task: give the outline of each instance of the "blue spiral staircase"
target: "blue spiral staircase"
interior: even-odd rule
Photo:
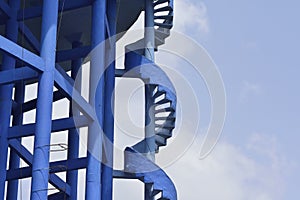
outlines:
[[[0,128],[0,199],[17,199],[21,188],[18,181],[25,178],[31,178],[31,199],[61,199],[76,200],[78,192],[78,169],[86,169],[86,184],[85,199],[90,200],[99,199],[112,200],[112,178],[129,179],[137,179],[143,182],[149,188],[146,200],[177,200],[177,194],[176,189],[171,179],[155,162],[154,156],[166,145],[174,130],[176,118],[176,92],[170,80],[163,70],[151,59],[146,55],[149,50],[144,38],[126,46],[125,69],[120,73],[112,63],[105,73],[106,83],[104,87],[105,94],[101,100],[105,108],[103,112],[96,112],[93,105],[82,97],[80,87],[76,88],[75,83],[76,76],[80,71],[83,60],[95,47],[108,38],[113,38],[111,43],[107,45],[106,52],[99,55],[103,61],[114,54],[116,40],[120,39],[138,18],[142,11],[146,11],[146,2],[151,2],[153,31],[154,35],[152,47],[156,52],[170,35],[170,30],[173,25],[173,0],[57,0],[0,0],[0,115],[1,119]],[[110,96],[114,90],[114,81],[116,76],[126,77],[126,73],[132,77],[141,79],[145,84],[147,100],[145,127],[152,126],[152,133],[136,144],[124,149],[124,170],[112,170],[112,151],[103,144],[103,150],[100,160],[95,159],[88,151],[86,157],[79,157],[79,140],[78,129],[82,127],[88,127],[96,121],[100,121],[97,114],[101,115],[104,119],[104,132],[109,134],[108,138],[113,144],[113,117]],[[49,138],[52,132],[68,131],[68,148],[61,144],[56,144],[68,153],[67,158],[59,161],[50,161],[49,155],[53,146]],[[70,114],[67,118],[51,119],[53,103],[63,99],[68,99],[70,103],[79,107],[75,113],[69,108]],[[39,88],[37,98],[24,102],[25,86],[36,82]],[[36,110],[36,122],[27,124],[22,123],[24,113]],[[22,143],[22,138],[33,136],[35,145],[31,153]],[[56,174],[65,171],[69,178],[63,179]],[[20,162],[21,158],[28,165],[21,167]],[[146,149],[150,142],[153,148]],[[49,193],[49,189],[55,189],[54,193]],[[11,126],[10,118],[14,118]],[[103,65],[93,65],[99,68]],[[66,73],[71,71],[71,76]],[[54,85],[58,90],[53,90]],[[49,182],[53,187],[49,188]]]
[[[149,139],[153,139],[155,143],[155,153],[158,153],[160,148],[167,145],[167,140],[172,137],[172,132],[175,127],[176,113],[176,92],[170,80],[163,70],[152,61],[145,57],[145,51],[147,51],[145,45],[145,38],[144,38],[134,43],[127,45],[125,48],[126,53],[125,58],[125,71],[132,77],[140,78],[150,90],[145,90],[151,93],[147,95],[152,106],[154,106],[154,118],[149,123],[154,123],[154,131],[153,138],[146,138],[133,146],[126,148],[124,154],[125,160],[123,173],[119,171],[119,177],[130,178],[134,177],[151,186],[150,195],[149,199],[154,198],[162,200],[176,200],[177,196],[176,189],[170,177],[151,159],[147,157],[148,150],[146,149]],[[173,25],[173,0],[154,0],[153,3],[154,16],[155,50],[157,51],[159,46],[164,44],[166,39],[170,34],[170,30]]]

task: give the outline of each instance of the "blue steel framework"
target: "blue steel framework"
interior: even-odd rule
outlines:
[[[177,199],[176,190],[171,180],[160,167],[155,164],[155,155],[161,146],[165,146],[175,126],[176,108],[176,95],[175,90],[167,76],[154,62],[154,53],[170,34],[173,20],[173,0],[42,0],[0,0],[0,48],[1,52],[0,81],[0,199],[17,199],[20,188],[18,184],[20,179],[31,177],[31,199],[77,199],[78,187],[78,169],[86,169],[86,191],[85,198],[89,200],[99,199],[106,200],[112,200],[113,178],[130,179],[137,179],[145,183],[145,199],[167,199],[172,200]],[[112,99],[114,88],[115,77],[124,77],[131,70],[130,77],[139,78],[145,82],[145,139],[135,145],[124,150],[125,159],[124,171],[113,170],[113,151],[112,146],[114,139]],[[145,34],[143,39],[126,46],[125,69],[121,70],[115,69],[115,62],[107,63],[115,58],[115,43],[129,28],[135,22],[141,11],[145,11]],[[53,162],[49,161],[51,143],[51,133],[63,131],[68,130],[67,159]],[[80,94],[81,82],[74,82],[76,77],[81,77],[81,67],[83,59],[102,42],[109,38],[108,42],[90,55],[90,95],[88,103]],[[70,113],[68,118],[52,120],[52,107],[54,102],[66,98],[70,101]],[[88,151],[86,157],[79,157],[79,127],[88,127]],[[36,82],[38,86],[38,95],[36,99],[24,102],[25,86]],[[23,124],[23,114],[36,108],[36,122],[31,124]],[[21,143],[23,137],[34,136],[34,147],[33,154]],[[49,195],[49,182],[58,192]],[[61,179],[56,173],[66,172],[66,180]],[[26,163],[29,167],[20,167],[20,158]],[[96,74],[104,70],[103,76],[99,79]],[[98,123],[103,130],[103,136],[97,127]],[[80,22],[80,18],[84,19],[84,24],[78,24],[73,22]],[[70,77],[66,72],[71,70]],[[58,90],[54,91],[54,85]]]

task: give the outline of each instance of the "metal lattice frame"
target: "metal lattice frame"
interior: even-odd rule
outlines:
[[[166,87],[170,82],[166,75],[154,64],[154,50],[164,43],[165,38],[169,36],[173,18],[173,0],[150,0],[140,1],[146,12],[145,37],[141,42],[145,51],[141,54],[136,51],[127,51],[124,71],[115,73],[115,63],[105,63],[110,58],[114,56],[116,38],[110,36],[117,34],[117,0],[63,0],[59,1],[49,0],[40,1],[0,0],[0,31],[4,30],[0,37],[0,47],[2,59],[0,72],[0,199],[17,199],[19,187],[18,180],[30,177],[32,181],[31,186],[31,199],[77,199],[78,175],[78,169],[86,169],[86,189],[85,198],[89,200],[99,199],[108,200],[112,199],[112,178],[133,178],[138,179],[145,183],[145,200],[153,199],[157,194],[162,193],[160,199],[177,199],[176,189],[168,176],[154,162],[154,158],[160,147],[166,145],[167,138],[171,137],[175,126],[176,94],[173,86]],[[111,105],[111,97],[114,90],[115,76],[120,76],[132,68],[147,64],[147,68],[139,68],[136,77],[145,81],[146,118],[145,127],[145,140],[125,150],[125,164],[124,171],[114,171],[111,166],[113,165],[113,150],[111,145],[103,147],[101,138],[105,136],[112,144],[114,139],[113,118],[113,111]],[[91,29],[87,31],[90,36],[90,42],[84,42],[74,33],[68,40],[70,48],[60,48],[60,29],[63,25],[60,20],[63,12],[86,8],[90,8],[91,14],[90,21]],[[80,91],[81,82],[74,82],[75,78],[81,75],[81,66],[84,58],[103,41],[111,37],[109,46],[100,46],[100,50],[90,56],[90,92],[89,103],[83,98]],[[76,107],[69,111],[69,117],[55,120],[51,120],[53,103],[64,98],[70,100],[70,107]],[[79,140],[78,131],[80,127],[89,127],[87,156],[79,159]],[[67,159],[53,162],[48,161],[52,145],[58,145],[67,151]],[[38,95],[36,99],[24,102],[25,86],[30,83],[38,83]],[[50,143],[51,133],[68,130],[68,144],[54,144]],[[23,124],[23,114],[36,108],[36,122],[31,124]],[[22,137],[34,136],[34,146],[33,155],[22,143]],[[40,20],[42,25],[32,27],[26,22],[36,19]],[[107,64],[109,65],[99,82],[97,75]],[[49,183],[59,192],[49,195]],[[56,173],[67,172],[66,180],[61,179]],[[149,70],[165,81],[161,82],[150,75]],[[94,125],[99,123],[105,134],[103,136]],[[20,158],[26,163],[28,167],[20,167]],[[168,103],[162,110],[155,107]],[[163,118],[156,113],[168,113]],[[165,11],[169,13],[162,15],[155,14]],[[126,0],[122,0],[118,4],[123,5]],[[65,72],[71,70],[71,77]],[[153,116],[156,121],[149,121]],[[146,172],[145,169],[154,169]],[[104,162],[101,157],[106,157]],[[54,91],[54,85],[58,90]],[[66,61],[69,66],[65,66]],[[142,161],[143,166],[139,166]]]

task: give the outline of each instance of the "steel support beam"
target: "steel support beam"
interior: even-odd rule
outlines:
[[[16,139],[13,139],[9,141],[9,143],[10,147],[17,153],[19,157],[23,159],[28,165],[32,166],[34,157],[20,142],[20,141]],[[49,183],[50,183],[55,187],[61,190],[66,189],[64,190],[68,195],[70,190],[68,185],[59,177],[57,175],[53,174],[53,175],[49,177]],[[47,172],[51,171],[52,168],[59,166],[60,165],[51,166],[51,164]],[[21,171],[17,171],[20,172],[15,174],[16,175],[22,175],[23,173],[22,169]],[[31,175],[32,173],[32,167],[30,167],[31,171],[29,171]],[[24,171],[24,175],[25,174],[29,172]],[[7,177],[11,176],[8,173]],[[15,169],[11,170],[14,171]],[[13,180],[12,178],[9,179]]]
[[[23,113],[36,109],[37,99],[37,98],[24,103],[25,104],[22,104],[21,108]],[[58,90],[53,93],[53,103],[62,99],[66,98],[61,91]],[[15,111],[15,104],[13,108]]]
[[[76,158],[78,159],[67,160],[52,162],[50,164],[50,168],[51,170],[49,172],[50,174],[74,170],[83,169],[86,167],[87,163],[87,158]],[[7,180],[11,180],[22,179],[30,177],[32,174],[32,170],[31,166],[27,166],[29,167],[23,167],[21,168],[8,170],[7,175]],[[67,166],[64,168],[55,168],[55,166]],[[50,177],[50,181],[51,183],[52,176]],[[62,182],[64,186],[66,184]]]
[[[0,35],[0,49],[11,56],[12,56],[18,59],[40,71],[44,71],[45,69],[45,63],[43,59],[37,55],[25,49],[17,44],[6,38]],[[4,61],[3,64],[4,65],[5,65]]]
[[[45,65],[45,69],[40,78],[38,86],[38,96],[36,118],[36,131],[34,141],[34,151],[32,169],[31,199],[34,200],[47,199],[49,172],[49,156],[51,128],[53,90],[54,82],[55,60],[57,26],[58,8],[58,1],[48,0],[43,0],[43,7],[42,26],[41,35],[41,57],[44,61]]]
[[[78,127],[73,127],[75,128],[69,129],[68,138],[68,160],[74,159],[78,158],[79,154],[79,129],[76,128]],[[75,83],[74,87],[77,91],[81,92],[81,85],[82,69],[81,71],[82,59],[80,58],[76,58],[78,59],[72,60],[71,67],[71,78],[75,80],[76,79],[79,81],[75,81]],[[69,197],[68,195],[68,200],[76,200],[77,198],[78,173],[77,169],[72,171],[68,171],[67,174],[67,182],[70,186],[71,188],[71,192]],[[74,117],[72,116],[78,117],[80,114],[80,110],[74,106],[72,102],[70,102],[70,109],[69,113],[70,117]],[[82,45],[77,41],[78,42],[73,42],[72,47],[73,49],[78,48]]]
[[[0,1],[0,9],[4,12],[7,17],[11,17],[10,16],[13,11],[13,9],[11,9],[11,7],[4,1]]]
[[[70,60],[74,60],[84,58],[90,53],[91,49],[91,47],[89,46],[77,46],[79,47],[75,47],[69,50],[62,50],[57,52],[56,55],[56,62],[61,62]]]
[[[115,75],[115,62],[110,63],[108,62],[114,61],[115,55],[115,50],[116,36],[115,38],[116,30],[116,23],[115,19],[116,13],[116,0],[112,0],[107,2],[106,20],[105,19],[106,27],[107,38],[111,44],[106,46],[106,66],[108,66],[105,72],[105,80],[104,109],[104,132],[105,136],[104,141],[104,147],[105,153],[106,163],[102,162],[102,200],[112,200],[113,188],[113,161],[114,127],[114,103]]]
[[[0,199],[4,199],[6,175],[7,156],[8,150],[8,142],[7,138],[8,134],[8,129],[10,125],[10,119],[12,107],[12,102],[13,84],[4,85],[0,86],[0,117],[1,121],[0,128],[0,184]],[[14,46],[18,36],[18,24],[16,19],[17,13],[19,6],[19,0],[11,0],[9,4],[10,9],[10,13],[6,13],[11,16],[6,23],[6,37],[4,41],[9,41],[9,45],[8,42],[1,43],[5,37],[1,36],[0,39],[0,48],[5,50],[6,52],[9,51],[11,46]],[[3,57],[1,71],[10,70],[15,68],[16,61],[11,55],[5,54]],[[10,187],[11,192],[17,193],[17,187]],[[4,4],[2,2],[2,7]]]
[[[24,101],[25,89],[25,85],[23,80],[15,85],[15,89],[14,100],[17,104],[18,105],[22,105]],[[7,200],[15,200],[17,199],[18,191],[18,180],[14,180],[12,181],[8,181],[7,194]],[[11,149],[10,153],[9,164],[9,169],[14,169],[19,168],[20,162],[20,158],[17,153],[13,150]],[[23,116],[22,109],[20,109],[13,113],[13,118],[12,125],[14,126],[18,125],[22,125],[23,120]],[[17,140],[21,142],[21,138],[20,138]]]
[[[105,61],[104,63],[105,53],[105,46],[100,44],[105,40],[105,22],[106,4],[106,0],[94,0],[92,7],[92,21],[91,42],[92,50],[91,54],[90,73],[90,87],[89,100],[91,105],[94,109],[96,113],[98,120],[94,121],[89,127],[88,144],[88,150],[87,154],[88,162],[86,174],[86,200],[95,200],[93,199],[101,200],[101,181],[102,143],[102,132],[104,113],[104,81],[103,77],[104,69]]]
[[[57,132],[75,128],[78,128],[88,126],[89,122],[89,121],[86,117],[81,115],[76,117],[65,118],[54,120],[52,122],[51,128],[51,132]],[[23,137],[33,136],[35,132],[36,128],[36,124],[35,123],[31,123],[31,124],[22,125],[14,126],[10,128],[9,129],[8,139],[18,138]]]
[[[26,80],[30,79],[37,78],[39,74],[38,72],[30,68],[25,66],[20,68],[7,70],[4,71],[0,71],[0,85],[9,84],[14,83],[21,80]]]
[[[85,100],[77,90],[73,87],[74,83],[70,83],[68,80],[68,77],[65,77],[69,75],[67,75],[64,73],[66,72],[61,73],[57,70],[55,70],[54,74],[56,83],[58,88],[61,89],[62,93],[63,91],[67,97],[75,104],[76,104],[81,112],[91,120],[93,121],[97,119],[96,116],[96,114],[94,110],[90,104]]]

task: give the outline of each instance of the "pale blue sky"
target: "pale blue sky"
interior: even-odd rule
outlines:
[[[261,162],[259,155],[252,155],[245,147],[247,142],[253,133],[262,134],[267,138],[275,138],[278,150],[286,162],[281,170],[286,171],[282,175],[286,188],[281,199],[299,199],[300,193],[298,188],[300,184],[300,169],[299,154],[300,108],[299,104],[300,98],[299,88],[300,84],[299,74],[300,70],[299,48],[300,44],[300,28],[299,24],[300,16],[300,2],[295,0],[281,1],[275,0],[253,1],[230,0],[226,1],[204,1],[207,10],[206,14],[208,21],[209,30],[197,39],[207,50],[218,66],[223,78],[226,89],[227,99],[227,117],[221,141],[225,141],[238,147],[248,155]],[[267,150],[271,146],[265,146]],[[192,34],[193,37],[198,37]]]

